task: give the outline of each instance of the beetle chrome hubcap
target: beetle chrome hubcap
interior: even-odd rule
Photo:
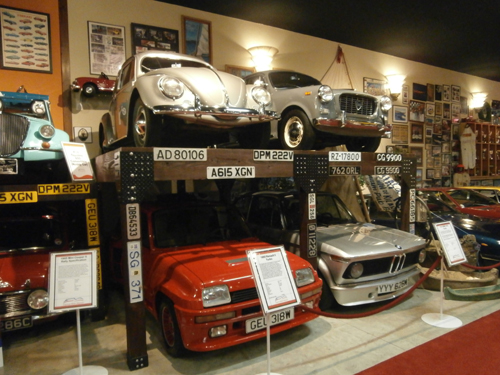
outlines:
[[[290,118],[287,122],[285,126],[284,133],[285,143],[291,147],[297,147],[301,142],[304,134],[304,130],[303,125],[299,118],[294,116]]]
[[[146,120],[146,116],[144,112],[144,109],[141,109],[137,115],[135,122],[134,130],[136,135],[136,139],[143,145],[145,144],[146,132],[147,121]]]

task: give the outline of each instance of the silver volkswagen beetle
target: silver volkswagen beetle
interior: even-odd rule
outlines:
[[[117,78],[108,113],[102,117],[99,129],[99,134],[101,149],[105,151],[121,146],[132,145],[138,147],[170,146],[189,147],[210,146],[215,142],[238,143],[241,148],[265,148],[270,139],[270,121],[280,117],[270,110],[271,98],[269,92],[262,86],[246,85],[242,79],[229,73],[218,71],[203,60],[190,56],[169,52],[147,51],[133,56],[123,63]]]
[[[244,78],[248,84],[261,84],[270,91],[274,110],[281,115],[281,121],[272,121],[271,128],[272,137],[280,142],[283,149],[296,150],[318,149],[345,144],[349,151],[375,152],[383,138],[390,138],[392,126],[387,122],[387,113],[392,107],[391,99],[387,96],[378,97],[367,93],[362,93],[351,90],[333,89],[310,76],[292,71],[274,70],[255,73]]]
[[[316,236],[318,251],[318,271],[323,281],[323,292],[319,306],[323,310],[330,308],[334,303],[346,306],[351,306],[376,302],[391,299],[404,293],[415,284],[419,273],[417,265],[425,260],[425,251],[426,241],[421,237],[396,229],[370,223],[359,223],[338,196],[325,192],[318,192],[316,196],[316,217],[317,223]],[[236,207],[242,212],[254,234],[262,240],[274,244],[283,244],[287,250],[300,255],[300,236],[299,198],[296,192],[272,191],[260,191],[249,195],[244,195],[235,201]]]

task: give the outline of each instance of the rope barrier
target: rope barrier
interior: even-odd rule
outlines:
[[[467,268],[473,269],[476,270],[489,270],[491,269],[500,267],[500,263],[497,263],[490,266],[474,266],[467,263],[462,263],[461,265]]]
[[[399,303],[408,296],[419,286],[424,282],[430,274],[439,264],[441,260],[441,256],[438,256],[435,261],[424,275],[407,291],[386,305],[380,307],[374,310],[368,312],[352,314],[348,315],[342,314],[330,313],[310,308],[304,305],[301,305],[301,308],[305,311],[330,318],[347,319],[359,318],[374,315],[380,312],[390,308]]]

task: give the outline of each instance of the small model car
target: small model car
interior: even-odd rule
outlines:
[[[345,306],[351,306],[372,303],[391,299],[404,293],[416,282],[419,272],[417,265],[425,260],[425,239],[403,231],[369,223],[359,223],[338,196],[325,192],[317,192],[316,197],[316,218],[317,222],[316,239],[318,254],[318,272],[323,281],[323,291],[320,304],[322,310],[328,309],[335,303]],[[283,244],[286,250],[296,254],[300,253],[300,216],[299,197],[296,192],[274,191],[260,191],[249,195],[244,195],[236,200],[235,204],[245,217],[254,235],[264,241],[274,244]]]
[[[252,237],[240,214],[234,207],[210,201],[180,197],[173,197],[162,202],[142,203],[140,215],[142,246],[142,283],[145,306],[159,322],[168,353],[173,356],[179,356],[188,351],[210,351],[248,342],[266,336],[266,330],[262,322],[264,318],[253,275],[247,257],[247,250],[274,247]],[[303,305],[317,309],[321,291],[321,281],[309,262],[293,254],[286,254]],[[314,319],[318,315],[304,310],[299,306],[284,309],[272,314],[271,334],[292,328]],[[113,280],[122,282],[122,242],[117,236],[110,241],[111,273]]]
[[[457,188],[423,188],[419,190],[425,193],[433,193],[449,206],[458,211],[466,214],[470,214],[481,218],[500,219],[500,205],[497,201],[471,189]]]
[[[0,175],[26,175],[28,163],[39,174],[51,171],[64,159],[61,142],[69,142],[69,135],[65,132],[54,127],[50,111],[49,97],[45,95],[2,91],[0,95],[0,134],[5,135],[0,138]]]
[[[263,86],[247,86],[241,78],[225,72],[215,70],[210,64],[196,57],[169,52],[147,51],[133,56],[124,62],[120,70],[108,113],[102,117],[99,134],[103,151],[129,144],[139,147],[172,146],[185,147],[205,147],[213,145],[213,138],[222,138],[221,143],[228,143],[235,137],[242,148],[259,148],[267,146],[270,136],[269,122],[280,117],[270,110],[270,94]]]
[[[270,91],[274,110],[282,115],[279,122],[273,122],[271,132],[274,139],[278,139],[283,149],[295,150],[321,148],[345,144],[349,151],[355,151],[374,152],[378,147],[382,137],[390,138],[392,126],[387,122],[387,114],[392,106],[391,100],[388,96],[377,97],[366,93],[362,93],[351,90],[333,90],[316,79],[310,76],[292,71],[272,70],[251,74],[244,78],[247,84],[262,85]]]
[[[78,77],[72,82],[71,89],[76,92],[81,92],[84,96],[89,97],[94,97],[98,92],[109,93],[113,92],[115,84],[115,80],[110,80],[105,73],[101,72],[98,78],[92,77]]]

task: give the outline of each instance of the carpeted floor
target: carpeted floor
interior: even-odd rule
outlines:
[[[357,375],[424,375],[428,374],[445,375],[457,375],[500,374],[500,341],[499,337],[500,327],[500,310],[482,318],[405,352],[399,355],[358,373]]]

